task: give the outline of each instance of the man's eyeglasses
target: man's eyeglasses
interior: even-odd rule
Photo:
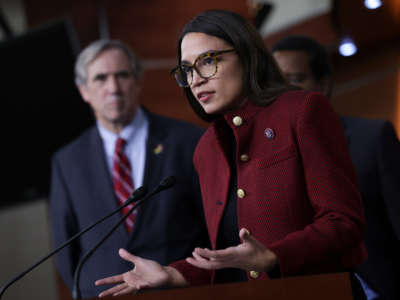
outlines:
[[[213,51],[202,54],[197,57],[193,65],[186,63],[181,64],[176,67],[172,69],[171,73],[175,78],[177,82],[180,87],[189,87],[193,82],[193,71],[194,69],[201,78],[207,79],[213,76],[217,73],[218,69],[218,63],[217,56],[226,53],[236,51],[233,49],[229,49],[227,50]]]

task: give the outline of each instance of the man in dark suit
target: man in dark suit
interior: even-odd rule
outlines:
[[[116,172],[116,157],[117,141],[122,137],[125,145],[122,151],[128,162],[129,180],[122,182],[121,186],[126,187],[128,181],[130,189],[145,186],[151,189],[157,186],[161,180],[167,176],[174,175],[177,179],[176,185],[145,202],[126,226],[120,226],[114,234],[99,248],[83,267],[80,279],[80,289],[83,297],[95,297],[102,290],[94,286],[95,279],[130,270],[132,266],[122,261],[118,255],[118,248],[124,248],[143,257],[155,260],[162,264],[167,264],[191,255],[194,247],[204,245],[207,238],[203,217],[198,213],[202,211],[198,180],[192,164],[193,151],[203,130],[187,123],[155,115],[142,108],[138,103],[139,81],[141,70],[139,62],[129,48],[117,41],[100,40],[93,43],[81,52],[75,66],[76,82],[83,98],[92,108],[97,122],[77,139],[57,152],[53,158],[51,192],[50,196],[53,243],[56,247],[90,224],[117,208],[121,197],[115,178],[121,179]],[[79,261],[104,235],[122,217],[118,214],[94,228],[70,246],[59,253],[56,258],[57,269],[68,286],[72,290],[74,271]]]
[[[368,299],[384,299],[389,300],[400,299],[400,255],[400,161],[400,145],[393,127],[390,123],[386,121],[347,117],[341,117],[351,156],[358,176],[366,219],[366,228],[365,243],[369,256],[366,262],[358,267],[357,274],[362,283]],[[332,68],[329,62],[328,55],[323,46],[313,39],[302,36],[289,36],[276,43],[272,48],[273,54],[284,75],[290,83],[308,90],[318,91],[330,96],[332,88]]]

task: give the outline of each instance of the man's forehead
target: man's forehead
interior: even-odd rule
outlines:
[[[99,65],[99,66],[90,67],[89,65],[87,68],[87,75],[92,78],[101,75],[103,76],[114,75],[121,73],[131,73],[132,71],[130,67],[131,66],[115,66],[111,68],[109,68],[106,66]]]
[[[88,72],[92,70],[95,71],[106,72],[113,69],[130,69],[130,63],[129,59],[124,52],[119,49],[108,49],[103,51],[98,54],[87,64],[86,69]]]

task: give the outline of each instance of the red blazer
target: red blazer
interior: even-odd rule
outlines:
[[[326,97],[320,94],[302,91],[286,92],[268,107],[255,106],[251,101],[238,110],[228,113],[222,118],[214,122],[202,137],[195,151],[194,162],[199,175],[205,216],[212,246],[215,250],[219,225],[227,199],[231,174],[228,160],[222,148],[226,146],[224,137],[227,127],[224,121],[232,128],[236,141],[237,187],[245,192],[237,199],[238,229],[244,227],[250,230],[251,234],[277,255],[282,276],[344,271],[360,263],[366,258],[366,252],[362,242],[364,227],[364,219],[359,189],[354,171],[347,148],[342,126]],[[183,261],[173,264],[191,284],[204,284],[212,282],[213,272],[205,271],[191,266]],[[264,279],[269,276],[265,273],[257,278]]]

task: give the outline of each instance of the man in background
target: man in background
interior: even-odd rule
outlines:
[[[126,200],[135,188],[145,186],[152,190],[167,176],[174,175],[177,180],[175,186],[158,194],[147,201],[120,226],[83,266],[80,278],[80,289],[82,297],[96,297],[101,290],[93,284],[97,278],[109,276],[130,270],[133,267],[119,258],[118,249],[123,248],[142,257],[155,260],[164,265],[191,255],[194,248],[203,245],[207,239],[206,229],[201,226],[204,222],[198,212],[202,212],[200,193],[197,176],[192,165],[192,155],[198,140],[202,134],[203,130],[187,123],[156,115],[143,108],[138,101],[140,87],[139,80],[142,71],[138,59],[127,46],[118,41],[100,40],[94,42],[81,52],[75,66],[76,83],[83,98],[92,108],[97,124],[86,131],[77,139],[57,152],[53,158],[50,200],[53,244],[57,247],[87,226],[114,210]],[[57,268],[68,287],[72,289],[74,272],[79,261],[121,218],[121,214],[117,214],[88,232],[70,246],[59,253],[56,258]],[[168,99],[159,99],[167,104]]]
[[[393,127],[389,122],[385,121],[346,117],[341,118],[351,156],[358,176],[366,219],[366,225],[365,244],[369,255],[367,261],[357,268],[356,274],[360,279],[368,299],[384,299],[389,300],[400,299],[400,217],[400,145]],[[313,39],[303,36],[289,36],[276,43],[272,48],[272,53],[288,82],[293,85],[309,90],[318,91],[330,97],[333,85],[332,78],[332,70],[327,53],[323,46]]]

